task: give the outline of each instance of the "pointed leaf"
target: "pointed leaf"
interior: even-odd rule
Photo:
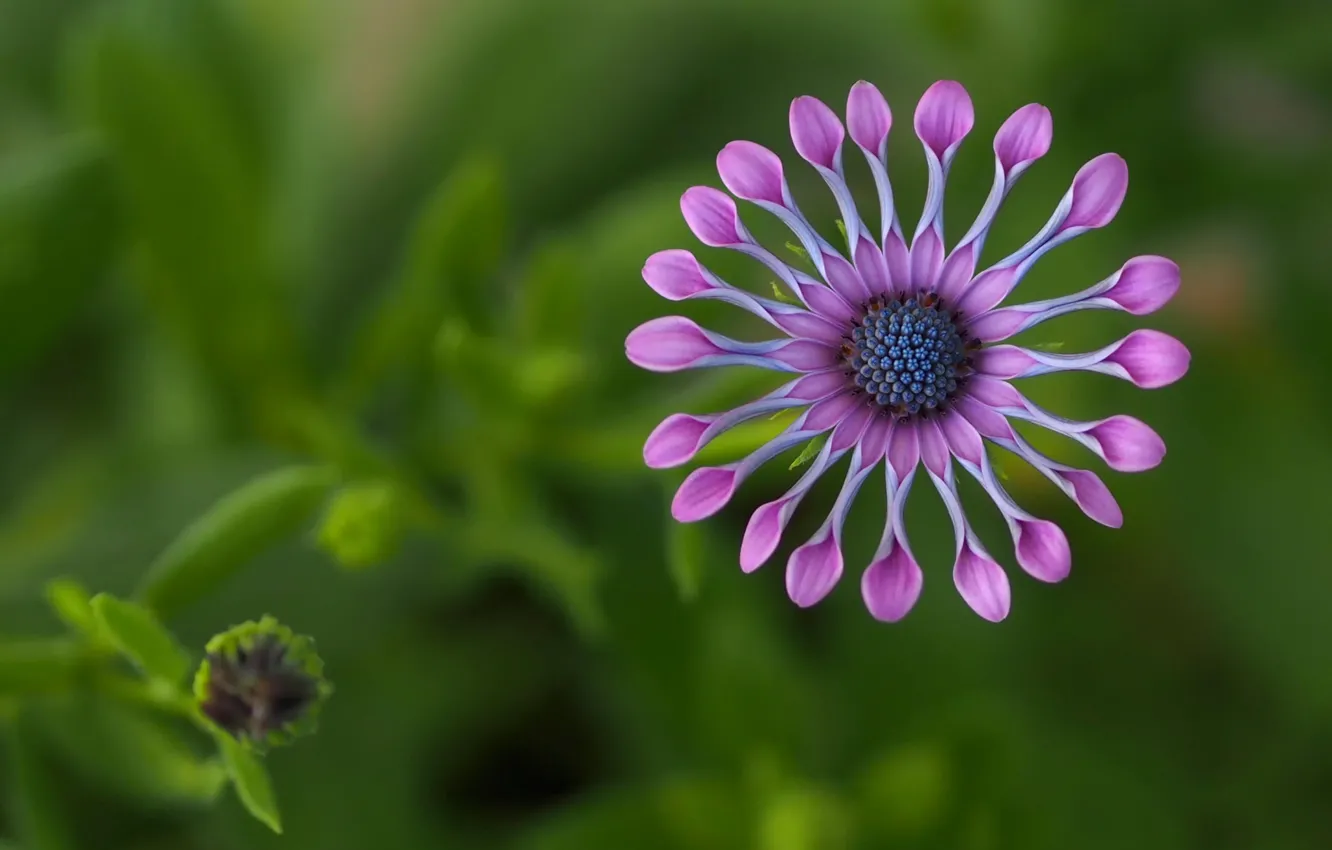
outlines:
[[[179,684],[190,669],[190,658],[174,637],[157,619],[151,611],[137,604],[121,600],[107,594],[100,594],[92,599],[91,606],[101,630],[115,647],[146,674],[172,684]]]
[[[241,802],[250,813],[276,833],[282,833],[280,816],[270,777],[263,763],[257,755],[244,744],[229,736],[219,734],[217,738],[224,763]]]
[[[93,637],[99,634],[99,625],[91,605],[91,598],[86,589],[78,582],[68,579],[54,579],[46,585],[45,592],[48,603],[58,618],[71,629],[88,637]]]
[[[159,613],[176,611],[205,595],[264,550],[303,531],[336,482],[336,472],[325,466],[296,466],[258,476],[216,503],[209,511],[185,529],[151,566],[136,595],[143,603]]]

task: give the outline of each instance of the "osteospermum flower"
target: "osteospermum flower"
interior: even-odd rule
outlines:
[[[793,488],[751,515],[741,546],[740,567],[751,572],[771,557],[792,514],[819,477],[843,455],[851,454],[846,480],[825,523],[789,559],[785,578],[789,596],[799,606],[813,605],[829,593],[844,571],[840,543],[848,510],[865,480],[883,460],[889,509],[882,540],[861,581],[864,600],[873,617],[894,622],[907,614],[919,596],[923,580],[903,523],[904,503],[921,466],[946,504],[955,531],[954,583],[967,604],[988,621],[1003,620],[1011,606],[1008,578],[972,530],[958,496],[954,464],[978,480],[1008,522],[1020,567],[1039,580],[1055,583],[1068,575],[1072,556],[1061,528],[1022,509],[1000,485],[983,443],[986,439],[1020,456],[1069,495],[1090,518],[1113,528],[1123,523],[1119,506],[1097,474],[1058,463],[1036,451],[1011,425],[1013,418],[1034,423],[1083,443],[1117,471],[1136,472],[1157,466],[1165,453],[1164,441],[1142,421],[1123,415],[1085,422],[1066,420],[1030,402],[1011,381],[1070,369],[1104,373],[1149,389],[1170,384],[1186,373],[1190,354],[1179,341],[1153,330],[1137,330],[1117,342],[1084,354],[1053,354],[1004,343],[1012,336],[1047,320],[1077,310],[1110,309],[1143,316],[1163,306],[1179,288],[1179,268],[1163,256],[1137,256],[1100,283],[1063,298],[1004,306],[1029,269],[1046,251],[1113,220],[1127,191],[1127,165],[1117,154],[1100,155],[1083,166],[1047,224],[1019,250],[977,274],[976,262],[999,205],[1021,174],[1050,148],[1053,119],[1043,105],[1025,105],[1004,122],[994,140],[996,171],[993,187],[975,222],[952,250],[945,252],[942,221],[945,184],[951,161],[975,121],[971,99],[957,82],[940,81],[923,94],[913,119],[930,171],[924,212],[908,246],[896,212],[885,159],[892,112],[878,89],[864,81],[851,88],[844,126],[832,109],[813,97],[798,97],[790,108],[790,131],[797,153],[817,170],[837,200],[848,252],[844,255],[813,228],[792,199],[778,156],[758,144],[738,140],[724,147],[716,163],[729,192],[777,216],[794,234],[822,280],[791,267],[750,237],[730,196],[709,186],[688,188],[680,202],[686,223],[704,245],[741,251],[770,269],[803,306],[750,294],[723,281],[685,250],[667,250],[649,257],[642,273],[649,286],[669,300],[716,299],[738,306],[778,328],[786,337],[756,344],[727,338],[678,315],[655,319],[635,329],[626,340],[627,357],[642,368],[663,372],[728,365],[750,365],[800,376],[763,397],[723,414],[670,416],[653,431],[644,448],[645,463],[656,469],[684,464],[717,435],[746,420],[791,408],[805,408],[780,435],[741,461],[692,471],[673,498],[672,514],[680,522],[698,521],[719,511],[754,469],[786,450],[824,434],[828,437]],[[868,161],[878,192],[881,216],[877,231],[861,219],[844,179],[842,156],[846,134]]]

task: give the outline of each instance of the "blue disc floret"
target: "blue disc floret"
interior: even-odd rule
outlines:
[[[972,370],[969,354],[973,347],[959,327],[958,317],[932,295],[887,301],[877,298],[866,303],[863,317],[844,341],[842,353],[856,387],[876,405],[900,419],[945,409]]]

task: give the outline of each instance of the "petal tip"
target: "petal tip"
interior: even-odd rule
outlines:
[[[717,156],[717,169],[723,183],[731,193],[742,199],[783,205],[784,201],[784,176],[780,159],[776,154],[759,144],[741,140],[728,143]]]

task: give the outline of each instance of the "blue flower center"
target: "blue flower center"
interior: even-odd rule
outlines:
[[[931,295],[884,303],[879,298],[868,302],[864,316],[841,350],[857,387],[882,408],[902,417],[943,408],[956,393],[960,384],[971,371],[966,337],[957,326],[954,314],[947,310]]]

